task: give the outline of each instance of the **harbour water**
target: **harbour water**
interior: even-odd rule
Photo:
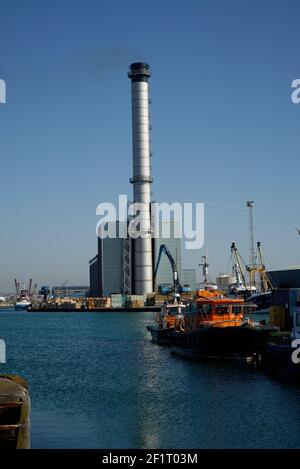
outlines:
[[[0,310],[0,338],[5,340],[7,348],[7,364],[0,364],[0,373],[14,373],[22,375],[29,382],[31,397],[31,444],[32,448],[282,448],[300,448],[300,389],[274,380],[265,374],[235,363],[206,362],[194,363],[172,356],[168,348],[152,344],[145,327],[153,322],[153,313],[34,313]]]

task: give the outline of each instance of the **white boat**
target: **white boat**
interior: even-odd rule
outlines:
[[[31,306],[31,301],[29,299],[25,298],[23,298],[16,302],[15,306],[15,310],[28,310],[28,307]]]
[[[24,282],[23,287],[24,288],[20,289],[20,284],[15,279],[16,293],[17,299],[15,305],[15,310],[28,310],[28,309],[31,305],[32,301],[31,301],[34,295],[37,285],[35,284],[33,290],[32,287],[32,279],[30,279],[29,286],[27,289]]]

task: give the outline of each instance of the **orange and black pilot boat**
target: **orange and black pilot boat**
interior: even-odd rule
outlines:
[[[170,333],[170,342],[173,347],[172,351],[177,354],[195,357],[199,356],[206,357],[215,357],[248,358],[262,353],[269,337],[271,332],[274,332],[275,328],[267,324],[263,321],[256,323],[249,319],[248,315],[255,310],[256,306],[250,303],[246,303],[243,298],[236,298],[224,297],[218,292],[203,291],[201,290],[196,293],[194,300],[189,304],[185,310],[184,315],[176,332]]]

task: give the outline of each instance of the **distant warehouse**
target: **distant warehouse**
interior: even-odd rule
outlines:
[[[271,283],[274,287],[283,289],[284,288],[300,288],[300,265],[296,265],[277,270],[272,270],[267,272],[268,277],[270,278]]]
[[[54,296],[63,297],[84,297],[89,294],[90,287],[88,286],[74,286],[64,284],[64,285],[60,286],[56,286],[52,287],[52,293]]]

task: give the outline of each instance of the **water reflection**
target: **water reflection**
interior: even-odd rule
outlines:
[[[0,312],[1,338],[5,339],[7,346],[7,363],[1,367],[1,372],[19,373],[25,376],[30,384],[32,403],[32,447],[64,448],[89,447],[100,448],[141,447],[145,448],[208,447],[300,447],[299,401],[299,389],[278,383],[261,373],[230,363],[209,362],[193,363],[171,356],[168,348],[157,346],[151,342],[145,327],[151,322],[150,314],[84,314],[76,313],[48,314]]]

